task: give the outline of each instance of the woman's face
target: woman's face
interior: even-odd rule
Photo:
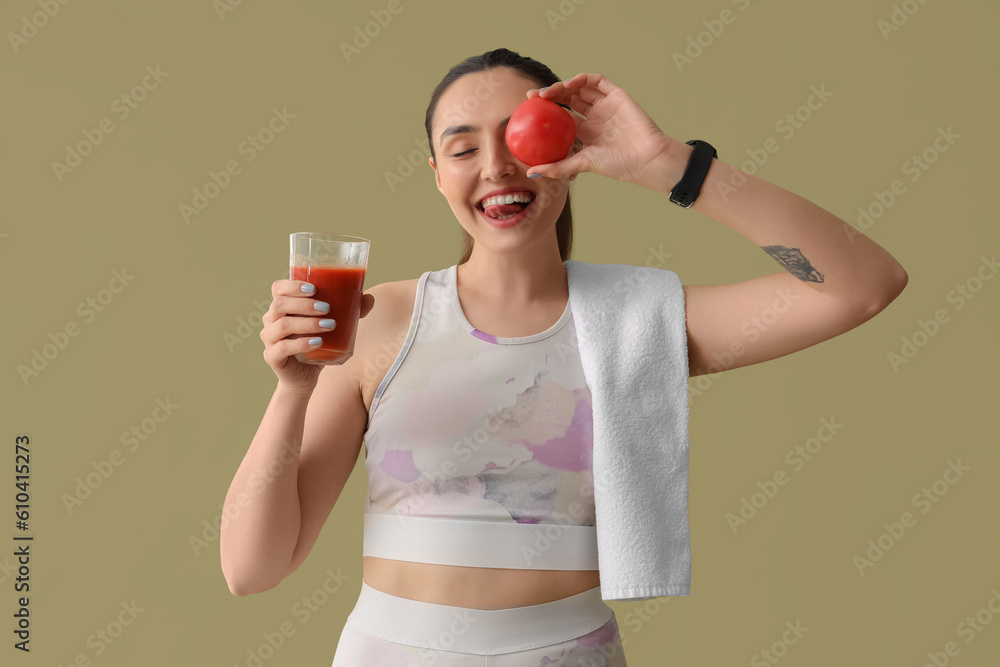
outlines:
[[[506,123],[517,106],[526,99],[526,91],[540,86],[511,68],[502,67],[465,75],[454,82],[441,96],[433,118],[432,135],[436,158],[428,160],[434,169],[437,186],[447,200],[457,219],[478,244],[482,244],[497,252],[520,250],[548,238],[555,239],[555,222],[564,208],[570,178],[557,180],[545,178],[529,179],[526,174],[528,166],[512,156],[505,141]],[[532,200],[514,226],[489,218],[481,206],[484,199],[496,190],[530,191]]]

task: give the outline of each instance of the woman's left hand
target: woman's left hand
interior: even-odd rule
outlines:
[[[660,169],[674,140],[664,133],[634,100],[622,89],[600,74],[581,73],[569,79],[557,83],[541,91],[529,91],[528,98],[540,96],[558,103],[566,104],[584,118],[572,113],[577,126],[578,149],[581,141],[584,147],[570,152],[569,156],[561,161],[530,167],[527,174],[538,173],[545,177],[559,179],[569,176],[571,180],[579,172],[593,172],[622,181],[652,187],[663,175]]]

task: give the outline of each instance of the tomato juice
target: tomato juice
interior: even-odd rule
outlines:
[[[304,336],[312,337],[319,335],[323,341],[320,347],[295,355],[300,362],[323,365],[340,364],[348,360],[353,354],[360,311],[366,268],[357,266],[291,266],[291,279],[309,282],[315,286],[316,291],[311,298],[328,303],[330,307],[329,313],[318,314],[317,319],[330,318],[336,321],[335,329],[318,334],[309,333]]]

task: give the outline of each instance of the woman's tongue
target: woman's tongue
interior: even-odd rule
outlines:
[[[505,216],[509,216],[517,213],[524,208],[524,204],[513,203],[511,204],[507,204],[493,205],[485,207],[484,211],[486,215],[493,218],[497,218]]]

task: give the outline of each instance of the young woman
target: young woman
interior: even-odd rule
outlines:
[[[222,565],[232,593],[242,596],[272,588],[302,565],[354,467],[364,441],[369,484],[365,515],[365,553],[361,595],[340,637],[333,666],[444,665],[626,665],[616,618],[602,599],[595,553],[589,391],[577,356],[557,353],[575,345],[567,272],[572,227],[569,185],[579,172],[592,172],[668,195],[684,174],[694,147],[663,133],[627,93],[601,75],[581,73],[563,82],[539,62],[500,48],[464,61],[451,69],[432,95],[425,120],[435,181],[464,231],[465,253],[457,265],[409,280],[376,285],[365,296],[354,357],[338,367],[300,365],[292,355],[310,349],[310,337],[335,326],[301,281],[277,280],[261,334],[265,359],[278,377],[277,388],[226,499],[227,506],[243,493],[251,499],[221,533]],[[740,329],[784,294],[793,304],[722,370],[755,364],[806,348],[856,327],[884,309],[906,286],[906,272],[882,247],[820,207],[715,158],[692,207],[750,239],[786,270],[728,285],[683,285],[690,376],[721,370],[716,359],[745,337]],[[505,142],[505,125],[519,103],[540,94],[575,111],[578,141],[567,160],[530,168],[513,157]],[[522,559],[531,526],[557,523],[566,531],[561,543]],[[267,470],[274,481],[251,493],[251,479]]]

